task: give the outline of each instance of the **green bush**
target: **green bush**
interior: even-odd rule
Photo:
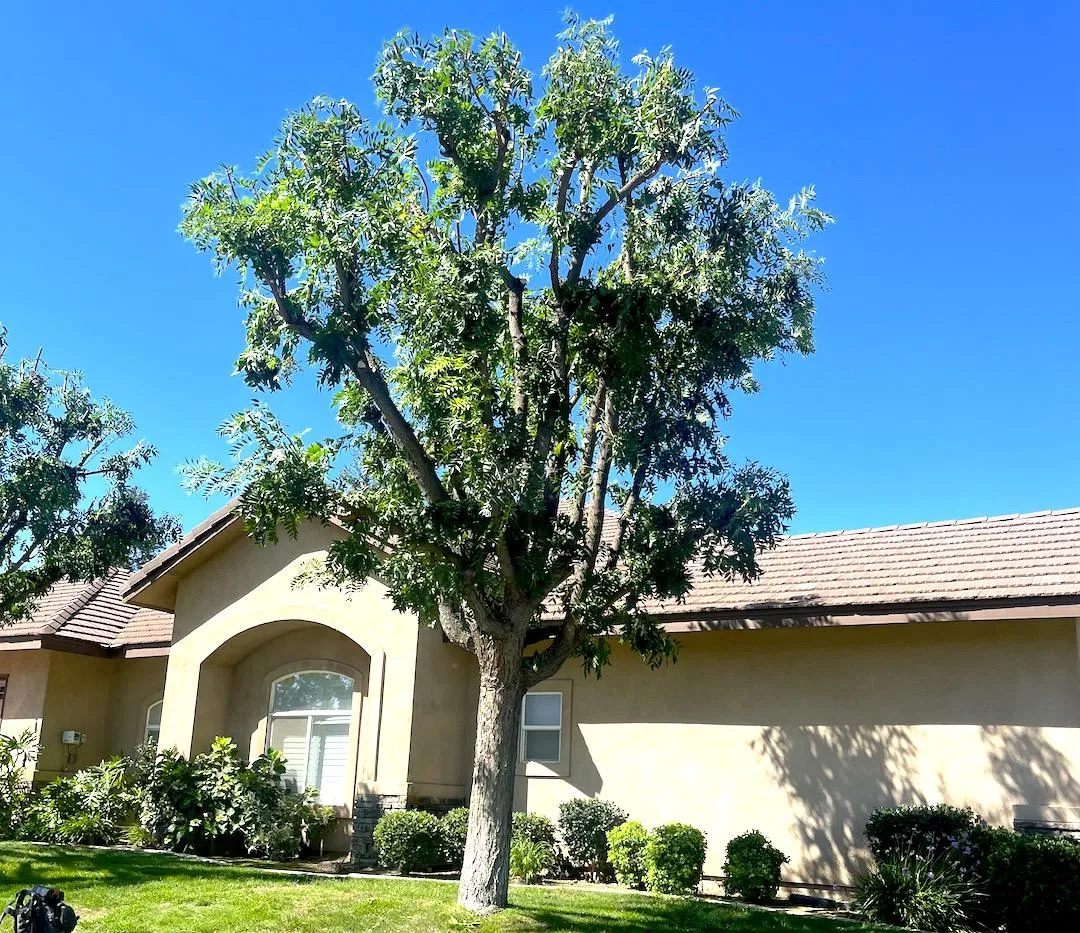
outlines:
[[[644,888],[646,879],[645,851],[649,838],[648,832],[640,822],[628,821],[612,829],[607,833],[608,845],[608,857],[616,879],[620,884],[635,888]]]
[[[280,859],[294,858],[319,830],[333,821],[333,809],[316,805],[314,791],[291,794],[284,787],[285,759],[273,749],[249,763],[241,758],[232,740],[218,737],[207,752],[189,760],[171,749],[159,753],[152,762],[136,765],[144,770],[137,796],[140,825],[159,847],[199,854],[238,855],[242,854]]]
[[[546,845],[554,852],[556,841],[556,833],[554,823],[547,817],[536,813],[514,812],[512,816],[512,840],[524,840]]]
[[[437,863],[441,855],[441,838],[438,819],[431,813],[415,810],[390,811],[378,821],[374,831],[374,839],[380,862],[384,865],[406,874],[419,870],[429,869]]]
[[[855,909],[872,922],[908,927],[932,933],[960,933],[971,928],[980,893],[974,879],[965,875],[955,859],[944,852],[934,855],[909,852],[891,852],[875,870],[859,880],[855,900]]]
[[[693,827],[679,822],[659,826],[650,837],[645,849],[646,883],[649,892],[684,895],[694,893],[701,881],[707,845],[703,832]]]
[[[908,806],[876,809],[868,818],[865,831],[871,853],[879,864],[894,854],[905,854],[930,856],[947,852],[961,852],[967,847],[974,832],[986,825],[984,820],[968,808],[961,808],[945,805],[928,806]]]
[[[991,856],[990,899],[1008,933],[1044,933],[1048,931],[1080,930],[1080,845],[1070,840],[1035,834],[1013,834],[1011,844],[1000,838]]]
[[[759,831],[753,830],[731,839],[726,848],[726,858],[723,868],[725,889],[727,894],[740,897],[752,903],[764,903],[775,899],[781,882],[781,869],[790,859],[777,848]]]
[[[454,868],[462,867],[468,828],[469,810],[465,806],[448,811],[439,821],[439,829],[442,857],[448,865]]]
[[[574,798],[560,804],[558,826],[562,844],[571,867],[578,871],[587,873],[598,879],[611,878],[611,869],[607,856],[607,832],[626,821],[628,815],[613,803],[595,798]]]
[[[38,750],[37,735],[28,729],[17,736],[0,735],[0,840],[23,836],[22,827],[26,817],[31,790],[30,784],[25,780],[25,769],[36,757]]]
[[[23,834],[42,841],[65,844],[111,845],[120,841],[134,814],[135,798],[128,788],[126,777],[127,760],[114,758],[68,776],[57,778],[42,789],[31,804],[27,824]]]
[[[521,837],[512,840],[510,855],[510,875],[527,884],[535,884],[553,868],[555,861],[554,851],[549,844]]]

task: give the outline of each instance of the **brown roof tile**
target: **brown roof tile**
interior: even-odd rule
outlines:
[[[0,627],[0,638],[39,638],[43,636],[55,636],[89,642],[106,648],[153,644],[169,644],[172,632],[172,614],[137,607],[124,602],[120,595],[131,574],[118,570],[104,579],[88,583],[63,581],[53,586],[40,601],[31,617],[8,626]]]
[[[1080,510],[1075,509],[789,536],[760,558],[761,576],[752,584],[699,575],[685,603],[653,603],[649,608],[658,614],[679,613],[719,614],[753,610],[840,608],[885,606],[893,604],[985,600],[1028,600],[1080,596]]]

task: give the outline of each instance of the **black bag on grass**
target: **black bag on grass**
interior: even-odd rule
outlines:
[[[73,909],[65,903],[63,891],[39,885],[33,888],[20,891],[0,916],[0,925],[9,916],[13,918],[14,926],[14,933],[71,933],[75,928],[78,918]]]

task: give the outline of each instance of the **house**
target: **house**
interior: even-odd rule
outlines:
[[[685,603],[652,607],[682,644],[678,662],[655,673],[617,646],[601,680],[585,678],[573,662],[525,699],[515,805],[554,816],[561,799],[593,794],[615,801],[647,825],[682,819],[709,833],[708,873],[719,874],[727,839],[750,828],[760,829],[792,857],[786,878],[814,885],[849,881],[865,857],[861,828],[869,810],[886,803],[946,802],[972,806],[997,823],[1080,824],[1080,603],[1080,509],[789,537],[762,559],[763,577],[753,585],[702,578]],[[47,747],[35,777],[43,778],[129,748],[160,730],[160,743],[190,755],[227,734],[252,756],[271,744],[287,754],[291,781],[318,786],[323,801],[336,807],[360,857],[370,855],[371,825],[387,809],[408,805],[447,807],[466,799],[470,778],[477,684],[471,656],[393,608],[377,580],[356,593],[293,586],[298,572],[342,530],[312,524],[273,547],[259,548],[245,536],[240,519],[226,507],[132,576],[88,588],[56,589],[32,621],[0,632],[0,679],[7,678],[1,729],[38,728]],[[82,746],[59,745],[63,730],[86,732]]]

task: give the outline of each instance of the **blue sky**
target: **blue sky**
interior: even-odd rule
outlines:
[[[626,54],[670,44],[703,85],[717,85],[743,116],[729,132],[731,178],[757,179],[784,197],[810,182],[839,222],[818,240],[832,285],[819,302],[817,354],[762,369],[760,395],[738,401],[730,427],[732,452],[779,467],[790,476],[799,510],[793,531],[810,531],[1080,505],[1078,214],[1080,207],[1080,85],[1075,68],[1080,9],[1075,3],[652,3],[610,0],[576,6],[583,15],[613,15]],[[161,457],[144,478],[156,504],[195,524],[212,505],[182,492],[174,467],[192,457],[223,452],[213,430],[250,396],[231,370],[243,336],[233,277],[214,279],[208,262],[174,233],[188,184],[223,162],[248,166],[267,145],[284,114],[319,93],[351,98],[374,114],[370,74],[379,43],[405,25],[426,34],[449,24],[480,33],[504,27],[538,72],[560,27],[561,3],[271,3],[246,8],[217,4],[9,4],[0,38],[0,254],[8,258],[0,312],[19,354],[43,348],[52,366],[82,369],[92,387],[130,409]],[[326,425],[326,399],[301,386],[273,401],[294,428]]]

